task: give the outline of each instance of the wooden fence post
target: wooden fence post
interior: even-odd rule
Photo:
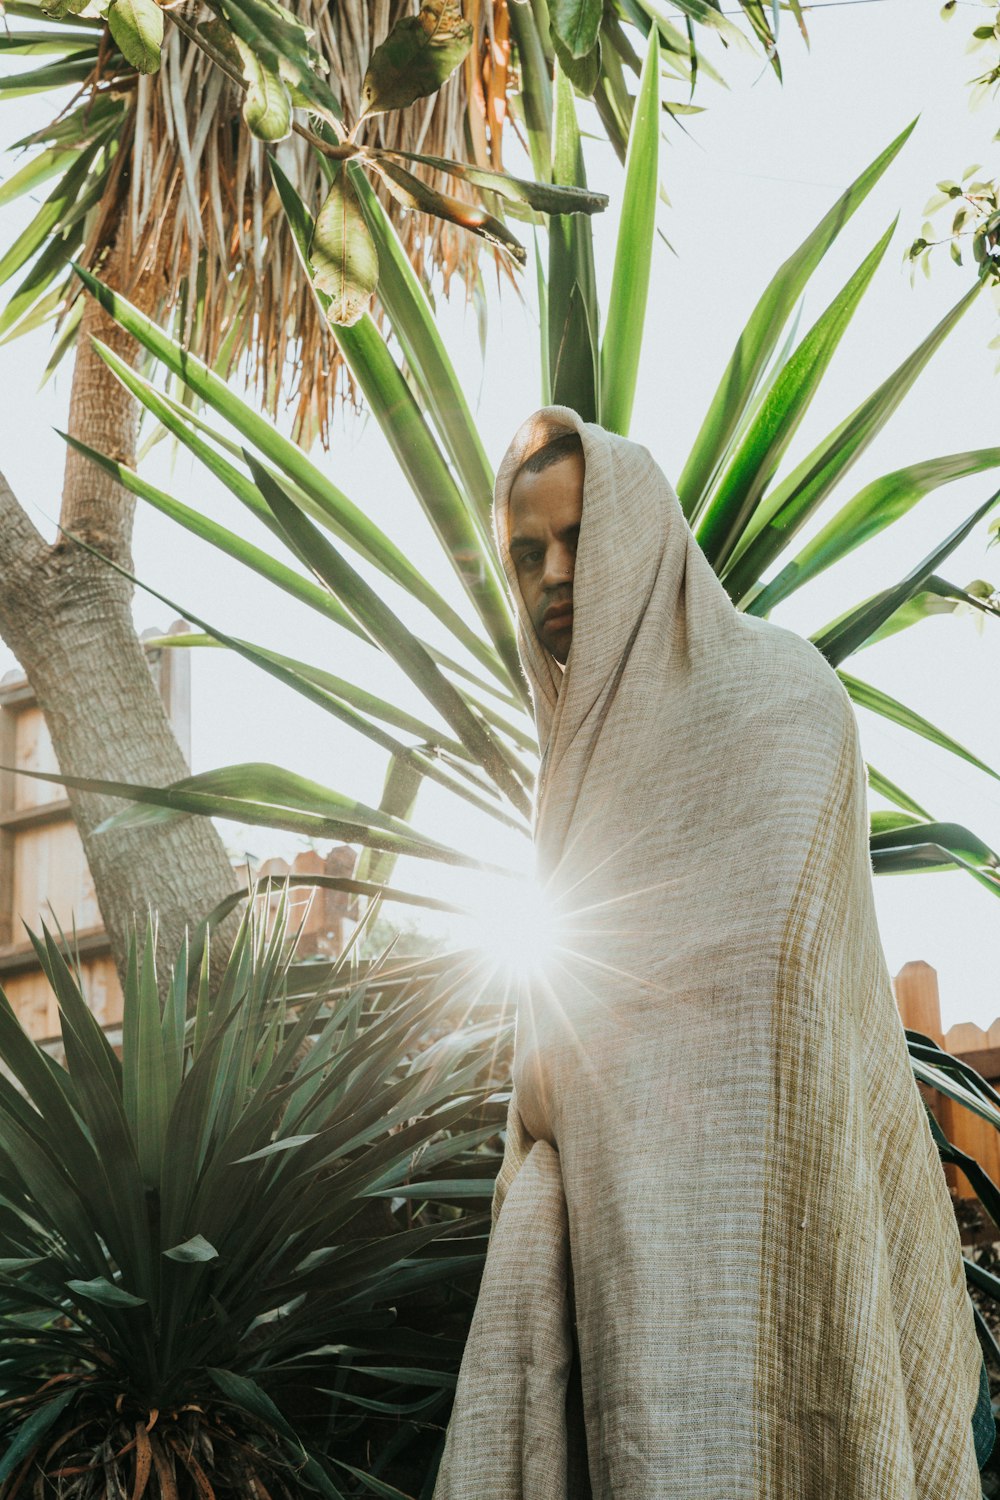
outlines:
[[[955,1102],[949,1101],[954,1123],[948,1136],[958,1148],[973,1157],[983,1168],[995,1183],[1000,1184],[1000,1134],[994,1126]],[[972,1021],[954,1024],[945,1034],[944,1046],[947,1051],[972,1066],[996,1087],[996,1049],[1000,1043],[1000,1024],[994,1022],[987,1033]],[[977,1196],[962,1174],[957,1191],[963,1199]]]
[[[969,1064],[996,1086],[1000,1049],[1000,1020],[995,1021],[987,1032],[971,1021],[956,1023],[942,1034],[937,977],[936,971],[925,962],[911,962],[904,966],[895,980],[897,1003],[904,1025],[929,1035],[950,1054]],[[994,1182],[1000,1184],[1000,1133],[988,1122],[939,1092],[918,1084],[949,1140],[981,1165]],[[978,1196],[958,1168],[948,1164],[944,1169],[949,1187],[957,1198],[974,1199]]]
[[[357,898],[343,892],[320,888],[296,887],[289,894],[289,924],[292,931],[296,931],[309,904],[298,948],[299,957],[340,955],[346,938],[346,926],[355,919]],[[262,863],[256,873],[258,879],[268,876],[278,879],[290,875],[313,876],[353,877],[357,856],[352,847],[336,844],[324,858],[314,851],[301,851],[290,865],[281,858],[270,858]],[[267,928],[269,933],[278,901],[277,891],[271,891]]]
[[[944,1047],[937,971],[923,960],[906,963],[893,980],[896,1002],[904,1027],[922,1032],[940,1046]],[[973,1118],[939,1091],[918,1081],[917,1086],[948,1139],[955,1142],[956,1116],[962,1114]],[[950,1190],[961,1197],[972,1195],[965,1178],[954,1165],[944,1166],[946,1180]]]

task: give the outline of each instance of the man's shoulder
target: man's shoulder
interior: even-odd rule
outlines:
[[[739,619],[752,644],[752,654],[757,657],[767,677],[777,687],[783,682],[792,695],[815,697],[842,704],[850,704],[846,690],[836,671],[812,641],[791,629],[755,616],[740,614]]]

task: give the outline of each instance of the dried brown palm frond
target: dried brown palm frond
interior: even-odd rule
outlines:
[[[114,268],[117,284],[129,294],[155,274],[159,290],[155,317],[175,313],[184,343],[226,375],[239,370],[273,416],[284,400],[295,407],[295,436],[304,443],[325,435],[336,394],[355,395],[333,335],[298,264],[287,224],[266,168],[264,144],[248,133],[241,116],[241,92],[197,45],[168,21],[158,73],[139,75],[123,62],[106,28],[81,33],[94,50],[94,65],[71,109],[104,98],[114,99],[119,114],[113,136],[98,153],[76,199],[96,189],[97,201],[87,217],[82,262],[97,270]],[[376,145],[497,164],[500,156],[507,74],[507,0],[468,0],[477,39],[469,60],[437,93],[413,106],[370,119],[365,139]],[[401,17],[414,11],[412,0],[292,0],[291,9],[313,33],[312,44],[329,65],[330,79],[349,119],[355,111],[371,53]],[[439,272],[446,295],[455,274],[470,289],[478,277],[479,244],[458,226],[407,210],[384,198],[415,269],[427,279]],[[306,202],[319,203],[325,194],[321,165],[308,142],[294,134],[272,150]],[[213,15],[197,0],[177,7],[189,30]],[[432,185],[471,199],[469,188],[419,168]],[[79,288],[67,283],[62,316],[73,318],[68,299],[78,299]],[[43,147],[52,137],[51,127],[33,137]]]
[[[464,66],[438,92],[403,111],[394,111],[371,118],[366,128],[365,142],[374,146],[476,161],[479,165],[500,167],[505,94],[508,80],[509,30],[506,0],[463,0],[463,13],[473,27],[475,40]],[[324,10],[317,24],[317,49],[330,61],[332,80],[352,115],[373,50],[400,18],[414,10],[410,0],[351,0],[350,4]],[[380,187],[380,195],[396,223],[411,261],[420,270],[441,270],[446,293],[456,271],[468,284],[476,275],[480,248],[462,229],[425,214],[400,211],[394,199]],[[471,190],[451,178],[421,169],[420,174],[436,188],[473,202]]]
[[[38,1452],[32,1453],[3,1489],[4,1500],[104,1500],[131,1495],[141,1500],[272,1500],[294,1500],[304,1492],[298,1469],[280,1445],[280,1436],[244,1416],[234,1427],[230,1408],[223,1402],[190,1401],[163,1412],[117,1398],[85,1373],[78,1378],[82,1391],[72,1426]]]

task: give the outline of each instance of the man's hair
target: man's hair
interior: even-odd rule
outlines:
[[[538,473],[550,466],[574,454],[583,454],[583,445],[579,433],[575,431],[568,431],[559,434],[531,453],[527,459],[520,465],[515,476],[525,472]]]

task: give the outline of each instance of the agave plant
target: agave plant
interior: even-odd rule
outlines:
[[[165,1005],[157,997],[153,930],[130,950],[120,1054],[90,1013],[64,946],[47,931],[34,945],[59,1003],[65,1063],[29,1040],[0,992],[0,1047],[8,1073],[0,1088],[0,1496],[158,1496],[165,1499],[400,1493],[381,1473],[424,1473],[440,1437],[484,1246],[481,1218],[462,1211],[491,1192],[500,1103],[488,1104],[495,1026],[454,1030],[459,977],[439,964],[392,972],[377,960],[364,975],[347,952],[317,983],[286,942],[283,897],[270,934],[253,892],[213,1005],[208,1002],[208,948],[198,964],[185,947],[174,966]],[[402,1451],[424,1446],[416,1469]]]

